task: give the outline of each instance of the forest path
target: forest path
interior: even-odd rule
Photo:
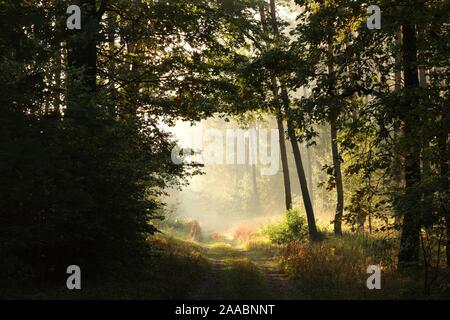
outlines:
[[[246,250],[230,241],[210,244],[201,244],[205,251],[205,255],[210,265],[208,272],[205,273],[204,277],[199,285],[192,294],[192,299],[197,300],[249,299],[271,299],[282,300],[301,299],[301,295],[299,291],[291,282],[287,275],[279,268],[279,264],[275,257],[259,252]]]
[[[277,293],[276,299],[283,300],[293,300],[302,299],[302,295],[299,289],[295,287],[291,280],[289,278],[287,274],[280,268],[279,261],[273,256],[269,256],[253,251],[245,251],[246,256],[261,270],[263,271],[265,275],[268,279],[270,283],[271,288]]]

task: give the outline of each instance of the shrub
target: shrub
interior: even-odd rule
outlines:
[[[224,241],[225,239],[225,238],[219,231],[215,230],[214,231],[213,230],[209,236],[209,239],[213,241]]]
[[[304,293],[308,299],[399,299],[422,298],[426,297],[423,292],[423,280],[420,275],[415,274],[411,276],[398,273],[396,269],[396,261],[390,257],[398,250],[398,244],[394,238],[385,238],[355,234],[335,238],[331,237],[324,241],[317,243],[312,242],[308,243],[293,242],[281,247],[279,258],[284,269],[293,280]],[[368,276],[366,268],[371,265],[381,266],[382,274],[381,282],[383,290],[368,290],[366,284]],[[433,293],[437,295],[442,297],[442,293]]]
[[[263,231],[269,238],[273,242],[279,244],[283,244],[288,243],[294,241],[302,241],[308,239],[308,232],[306,220],[303,216],[301,216],[299,211],[295,209],[292,209],[285,212],[285,219],[278,223],[272,224],[267,226]]]
[[[233,238],[233,239],[239,242],[246,242],[250,241],[253,235],[252,229],[248,227],[243,225],[244,226],[240,226],[234,231]]]

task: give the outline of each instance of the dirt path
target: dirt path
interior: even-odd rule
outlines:
[[[292,300],[301,299],[301,294],[299,289],[294,286],[288,276],[280,269],[278,261],[272,257],[268,257],[260,255],[254,252],[246,252],[246,254],[256,266],[263,271],[265,275],[268,279],[270,283],[271,287],[276,293],[276,299],[283,300]]]
[[[203,279],[192,295],[192,299],[197,300],[249,299],[275,299],[280,300],[301,299],[300,293],[291,282],[287,275],[280,270],[277,260],[254,251],[247,251],[230,243],[223,243],[212,246],[204,245],[205,250],[205,254],[210,264],[210,269],[205,274]]]
[[[203,279],[199,286],[194,293],[192,297],[193,300],[221,300],[225,299],[225,298],[221,291],[221,275],[224,271],[226,266],[226,262],[222,259],[218,258],[214,258],[208,257],[210,263],[210,267],[209,271],[205,274]]]

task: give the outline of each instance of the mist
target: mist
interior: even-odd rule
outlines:
[[[278,137],[276,133],[276,121],[272,117],[266,116],[257,120],[253,120],[243,125],[240,119],[223,119],[216,117],[192,124],[180,121],[173,127],[166,128],[178,142],[180,149],[188,148],[196,151],[196,155],[186,158],[192,161],[203,164],[202,174],[191,178],[188,185],[179,190],[171,189],[166,199],[168,219],[173,218],[191,221],[196,220],[204,231],[208,233],[216,231],[222,234],[229,234],[242,225],[255,229],[263,225],[281,218],[285,210],[284,201],[283,175],[280,158]],[[322,169],[325,164],[330,163],[329,150],[330,146],[326,127],[320,127],[317,144],[309,147],[304,144],[300,145],[311,197],[318,221],[324,225],[329,225],[333,215],[333,193],[318,185],[328,179]],[[294,207],[303,212],[303,202],[290,143],[286,141]]]

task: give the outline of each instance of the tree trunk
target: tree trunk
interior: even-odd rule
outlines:
[[[67,51],[67,72],[68,76],[67,87],[67,109],[65,113],[67,117],[83,118],[88,117],[90,112],[95,104],[96,78],[97,70],[96,66],[97,56],[97,35],[99,27],[99,19],[97,15],[95,0],[82,0],[78,2],[81,9],[81,30],[68,30]]]
[[[279,106],[279,101],[278,86],[276,77],[272,75],[271,78],[272,90],[277,108],[276,112],[277,112],[276,118],[279,137],[279,142],[281,158],[283,174],[285,195],[285,199],[286,209],[288,210],[292,209],[292,196],[290,180],[288,162],[286,146],[285,141],[285,133],[281,109]],[[268,32],[267,25],[267,21],[265,13],[265,9],[262,3],[259,8],[260,14],[263,30],[267,35]]]
[[[306,146],[305,149],[306,149],[307,161],[307,180],[309,188],[309,192],[311,200],[311,202],[314,208],[314,190],[313,175],[313,171],[312,158],[311,151],[310,147]]]
[[[331,140],[333,168],[336,186],[336,205],[334,223],[334,231],[335,235],[340,236],[342,235],[342,222],[344,203],[343,185],[341,169],[341,162],[338,148],[337,137],[338,132],[337,125],[337,120],[339,112],[334,104],[330,106],[330,111],[331,115],[330,119],[331,131]],[[334,87],[335,83],[334,78],[334,65],[333,40],[331,36],[328,37],[328,74],[331,79],[329,86],[329,94],[334,95],[335,88]]]
[[[316,225],[314,212],[309,192],[305,173],[300,151],[294,127],[293,128],[292,123],[288,118],[287,122],[288,128],[288,135],[292,146],[296,167],[302,195],[304,205],[308,223],[309,236],[312,241],[316,241],[319,240],[319,236]],[[287,91],[285,87],[283,86],[282,92],[285,111],[287,112],[289,108],[289,99]]]
[[[420,207],[412,204],[418,200],[416,191],[417,185],[420,181],[420,138],[417,134],[420,122],[420,118],[416,115],[415,108],[417,108],[417,99],[411,89],[417,88],[419,84],[417,64],[417,56],[416,35],[415,26],[409,23],[402,24],[403,45],[402,49],[405,90],[408,90],[404,96],[405,102],[404,109],[405,111],[402,117],[404,124],[404,134],[407,141],[407,148],[405,156],[405,193],[408,204],[404,214],[402,232],[400,243],[400,249],[398,259],[399,269],[418,266],[419,258],[421,219],[421,212]]]
[[[289,140],[291,141],[296,167],[301,189],[305,209],[307,217],[309,233],[310,239],[314,241],[319,239],[319,235],[316,226],[314,213],[310,198],[303,164],[294,128],[288,116],[287,123]],[[276,17],[276,9],[275,0],[270,0],[270,9],[272,26],[276,37],[279,38],[280,34],[277,24]],[[281,83],[282,99],[285,113],[287,114],[289,110],[289,99],[286,87]],[[277,84],[277,79],[273,74],[272,81],[274,88]],[[278,95],[276,98],[279,99]]]
[[[441,119],[440,134],[438,139],[439,155],[440,178],[442,179],[442,185],[440,188],[439,196],[440,208],[441,213],[445,220],[446,224],[446,258],[447,268],[450,269],[450,214],[448,208],[449,199],[448,194],[449,189],[448,180],[449,176],[448,167],[448,150],[449,118],[449,114],[447,108],[443,107],[441,111]]]
[[[447,146],[448,132],[448,113],[442,118],[446,121],[443,125],[442,128],[446,130],[441,133],[440,143],[439,141],[440,149],[440,173],[443,183],[440,199],[441,212],[445,219],[446,225],[446,256],[447,268],[450,268],[450,214],[448,208],[448,192],[449,188],[448,183],[448,150]]]
[[[342,179],[340,155],[339,154],[337,140],[337,135],[336,120],[333,118],[331,121],[331,144],[332,150],[333,166],[335,177],[336,186],[337,200],[335,215],[334,224],[334,233],[339,236],[342,235],[342,222],[344,202],[343,183]]]
[[[421,179],[424,186],[427,184],[427,180],[432,173],[431,164],[431,151],[430,146],[431,138],[428,132],[428,128],[432,126],[433,120],[425,115],[421,121],[424,125],[421,131],[421,136],[422,140],[421,145],[421,158],[422,164]],[[423,192],[423,197],[421,205],[422,213],[422,223],[425,228],[431,226],[434,222],[433,212],[434,202],[435,204],[434,190],[428,185]],[[426,70],[421,66],[418,71],[419,73],[419,84],[422,88],[427,86]],[[420,59],[424,59],[423,55]]]
[[[284,183],[285,197],[286,210],[292,209],[292,199],[290,179],[289,172],[287,154],[285,140],[285,133],[283,121],[281,115],[277,115],[277,124],[279,136],[279,141],[281,158],[283,174]]]
[[[391,175],[394,181],[394,185],[396,189],[400,189],[404,186],[403,175],[403,170],[400,151],[399,145],[398,141],[399,141],[402,134],[400,123],[400,120],[397,116],[394,120],[393,129],[393,146],[392,150],[393,156],[393,160],[391,168]],[[398,91],[402,89],[402,73],[399,67],[395,72],[394,78],[395,80],[395,91]],[[398,210],[394,210],[394,214],[395,224],[396,227],[400,226],[401,222],[401,215]],[[401,46],[402,44],[402,36],[400,31],[396,33],[395,39],[396,45]],[[398,53],[395,58],[397,64],[401,65],[402,61],[402,57],[401,53]]]

